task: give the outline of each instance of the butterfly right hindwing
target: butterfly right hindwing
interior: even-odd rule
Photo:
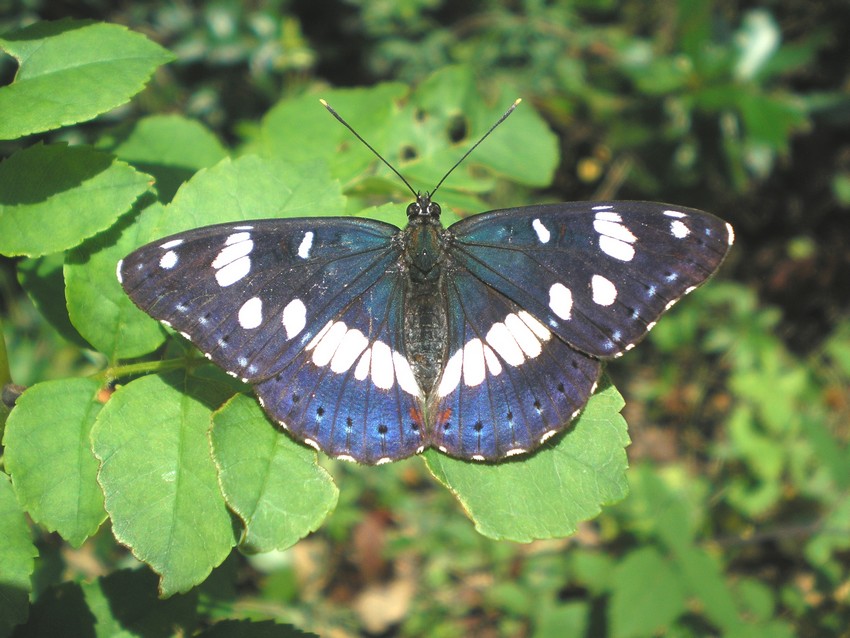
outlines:
[[[495,460],[537,448],[543,440],[564,429],[583,407],[596,385],[601,369],[600,361],[579,352],[560,339],[525,310],[460,267],[447,282],[448,305],[451,310],[448,329],[449,358],[428,409],[433,424],[429,443],[456,457],[480,460]]]

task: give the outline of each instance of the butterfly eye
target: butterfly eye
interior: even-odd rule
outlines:
[[[416,202],[412,202],[414,203],[409,204],[407,208],[406,213],[407,217],[411,219],[419,215],[420,211],[420,205]]]
[[[435,218],[439,218],[441,214],[441,209],[440,205],[435,202],[431,202],[428,207],[428,211],[431,217]]]

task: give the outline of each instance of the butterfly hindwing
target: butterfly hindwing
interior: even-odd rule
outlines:
[[[456,260],[485,283],[506,295],[566,342],[592,356],[606,358],[618,356],[635,345],[674,302],[710,277],[719,267],[733,240],[731,227],[718,218],[698,210],[655,203],[622,201],[618,202],[574,202],[501,210],[475,216],[452,225]]]
[[[430,444],[456,457],[480,460],[494,460],[536,448],[545,439],[566,427],[584,405],[595,387],[601,368],[600,362],[577,351],[558,338],[524,309],[462,268],[458,268],[447,283],[448,305],[450,312],[448,330],[449,359],[429,405],[432,427]]]
[[[403,320],[401,298],[402,279],[396,270],[390,270],[371,287],[356,297],[310,341],[292,363],[275,376],[256,384],[255,390],[265,410],[298,438],[312,444],[332,456],[372,464],[401,459],[422,449],[424,424],[421,409],[421,391],[414,376],[401,336]]]

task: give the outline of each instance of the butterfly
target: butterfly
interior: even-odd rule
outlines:
[[[685,207],[638,201],[572,202],[496,210],[472,216],[444,228],[440,220],[441,210],[432,193],[415,193],[404,178],[323,101],[323,105],[399,175],[417,197],[407,208],[407,226],[402,229],[381,221],[346,217],[255,220],[212,225],[164,238],[135,250],[117,265],[118,279],[134,304],[180,334],[231,375],[251,385],[265,413],[297,439],[335,458],[367,464],[383,464],[433,448],[459,459],[494,461],[535,450],[576,418],[596,388],[603,362],[631,350],[675,302],[707,280],[719,267],[735,239],[731,225],[708,213]],[[472,148],[481,143],[516,107],[518,100]]]

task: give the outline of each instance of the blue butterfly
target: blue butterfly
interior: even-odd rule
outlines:
[[[688,208],[648,202],[574,202],[498,210],[469,217],[444,229],[439,206],[426,191],[407,207],[408,223],[404,230],[380,221],[341,217],[244,221],[204,227],[164,238],[134,251],[118,264],[118,277],[128,295],[141,309],[181,334],[227,372],[251,385],[266,413],[298,439],[334,457],[373,465],[398,460],[432,447],[457,458],[491,462],[532,451],[570,424],[595,390],[603,362],[632,349],[677,300],[704,282],[718,269],[734,240],[731,226],[711,214]],[[515,104],[478,143],[512,112]]]

